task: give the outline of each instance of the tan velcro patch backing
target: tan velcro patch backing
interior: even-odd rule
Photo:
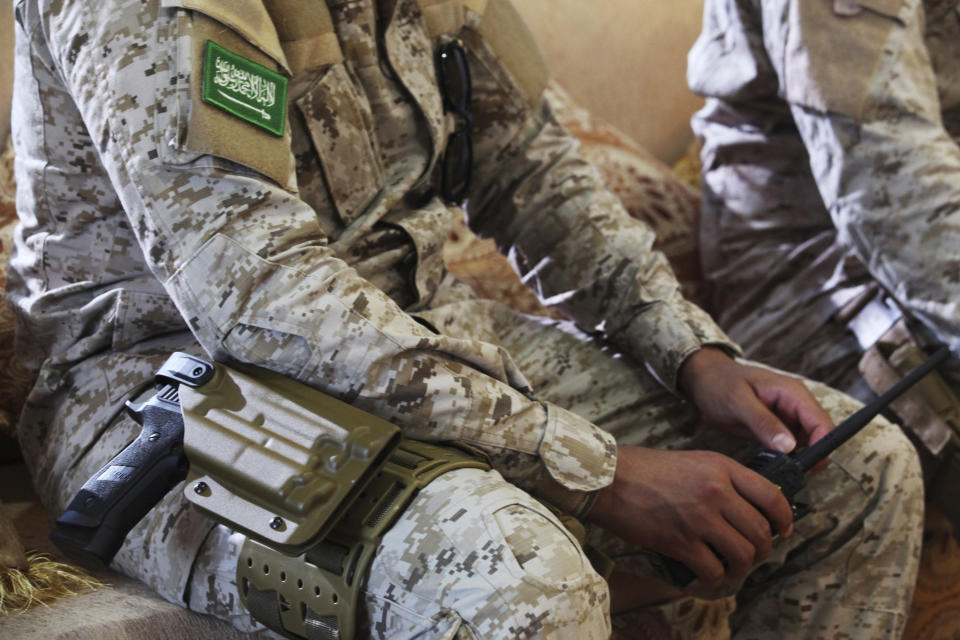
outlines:
[[[271,69],[279,70],[279,61],[264,54],[262,48],[248,42],[248,38],[201,13],[193,13],[191,32],[191,70],[189,120],[186,124],[187,135],[182,147],[187,151],[218,156],[258,171],[288,190],[295,189],[295,168],[290,146],[290,130],[287,124],[284,136],[278,137],[202,100],[203,50],[206,40],[211,40],[230,51]]]
[[[478,31],[497,56],[500,62],[514,77],[527,100],[532,106],[537,104],[547,84],[549,77],[548,67],[532,33],[523,19],[509,0],[490,0],[480,3],[486,6]],[[475,1],[467,3],[472,5],[479,4]]]
[[[220,0],[161,0],[161,6],[189,9],[202,13],[231,28],[282,66],[285,71],[290,72],[278,35],[270,16],[260,0],[231,0],[227,2]]]
[[[861,119],[867,93],[893,29],[902,28],[898,14],[905,0],[847,0],[843,3],[832,0],[796,0],[791,3],[784,67],[784,96],[787,101],[815,109],[843,114],[856,119]],[[862,11],[852,11],[855,3]]]
[[[420,9],[427,27],[429,35],[433,38],[442,35],[455,36],[464,25],[464,3],[460,0],[417,0]]]

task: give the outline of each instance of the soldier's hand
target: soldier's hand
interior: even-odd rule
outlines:
[[[622,445],[619,449],[614,483],[599,492],[587,519],[637,545],[677,559],[691,569],[706,586],[717,587],[725,580],[741,580],[750,569],[769,555],[772,545],[771,526],[780,536],[789,536],[793,529],[792,514],[788,502],[777,488],[764,478],[722,454],[704,451],[662,451]]]
[[[707,347],[693,354],[684,362],[679,375],[679,388],[694,402],[706,423],[733,435],[754,438],[768,448],[784,453],[792,451],[798,444],[809,445],[826,435],[834,426],[830,418],[801,381],[763,368],[740,364],[718,349]]]

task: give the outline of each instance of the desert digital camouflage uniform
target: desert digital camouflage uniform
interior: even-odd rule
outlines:
[[[704,214],[701,223],[701,251],[704,271],[712,289],[711,309],[720,323],[753,357],[853,391],[864,388],[856,368],[863,347],[842,322],[833,321],[845,306],[855,307],[879,285],[897,300],[923,342],[943,342],[960,354],[960,146],[960,4],[955,0],[843,0],[797,1],[707,0],[703,31],[689,57],[688,79],[694,90],[708,97],[706,105],[693,119],[694,128],[703,141]]]
[[[595,491],[612,481],[616,442],[662,447],[739,448],[698,423],[694,411],[674,393],[679,365],[707,343],[738,352],[704,312],[683,300],[665,258],[651,250],[652,234],[626,215],[540,96],[546,71],[507,1],[317,0],[192,0],[76,2],[16,1],[17,31],[15,133],[20,221],[7,294],[19,317],[18,349],[37,377],[21,422],[22,442],[39,494],[55,515],[88,477],[128,442],[139,429],[120,411],[125,398],[148,394],[152,373],[173,350],[272,368],[393,421],[411,438],[463,441],[488,453],[494,471],[453,471],[426,488],[386,536],[370,570],[360,625],[375,637],[604,637],[610,630],[608,590],[579,547],[539,499],[580,516]],[[881,638],[901,629],[918,561],[921,491],[914,454],[899,432],[880,419],[811,483],[810,497],[820,507],[750,580],[732,620],[750,636],[795,631],[836,638],[835,630],[866,629]],[[474,171],[467,215],[473,230],[494,237],[541,299],[576,319],[568,323],[527,317],[475,296],[445,273],[440,251],[457,210],[444,204],[432,190],[440,153],[457,121],[444,113],[432,62],[436,42],[457,35],[469,53],[473,85]],[[169,600],[254,628],[238,606],[234,574],[239,537],[194,511],[174,490],[136,527],[115,560],[115,567],[143,580]],[[200,99],[204,47],[207,40],[289,78],[285,133],[279,137]],[[641,564],[634,548],[594,530],[595,545],[618,557],[626,571]],[[835,420],[852,410],[850,399],[814,385]],[[259,86],[247,106],[270,108],[276,98]]]
[[[960,3],[955,0],[824,0],[819,2],[712,0],[706,2],[703,33],[691,52],[688,75],[692,88],[708,97],[706,107],[693,117],[694,129],[703,141],[704,210],[701,225],[701,258],[718,322],[755,358],[825,382],[865,400],[890,384],[890,373],[877,377],[877,362],[911,333],[919,344],[944,343],[960,354],[960,252],[960,71]],[[921,453],[931,501],[945,511],[960,533],[960,511],[957,507],[960,460],[955,401],[940,393],[925,396],[919,392],[896,409],[900,423],[912,433]],[[890,322],[872,315],[885,306],[904,312],[904,322],[885,335],[854,330],[863,321],[881,328]],[[956,358],[941,369],[955,396],[960,388],[960,365]],[[879,305],[878,293],[892,297]]]

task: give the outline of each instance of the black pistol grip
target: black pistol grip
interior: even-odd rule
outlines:
[[[153,399],[134,410],[134,415],[143,427],[137,438],[88,480],[54,524],[50,538],[67,557],[84,566],[100,568],[108,565],[131,529],[172,488],[186,477],[188,466],[183,450],[183,419],[178,405]]]

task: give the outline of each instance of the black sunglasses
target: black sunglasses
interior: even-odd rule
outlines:
[[[472,116],[470,108],[471,98],[471,81],[466,53],[459,41],[455,40],[443,44],[437,49],[436,62],[439,85],[443,95],[444,109],[459,116],[459,122],[455,131],[451,133],[447,141],[442,159],[441,178],[441,196],[451,204],[460,205],[465,201],[469,187],[473,158],[471,132]]]

